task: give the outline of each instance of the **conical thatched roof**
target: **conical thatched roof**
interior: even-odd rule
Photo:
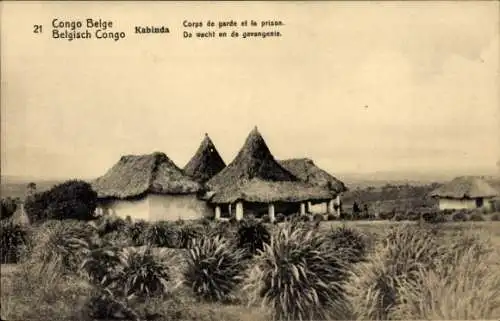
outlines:
[[[345,184],[324,170],[316,166],[312,160],[307,158],[299,158],[293,159],[283,160],[279,161],[280,165],[281,165],[290,172],[306,183],[327,188],[332,191],[337,193],[341,193],[347,191],[347,188]]]
[[[155,153],[144,155],[134,155],[122,156],[120,160],[104,175],[96,179],[92,184],[93,188],[98,194],[99,198],[117,198],[121,199],[141,196],[146,193],[165,194],[187,194],[196,193],[201,190],[201,185],[186,175],[163,153],[155,152]]]
[[[191,177],[197,182],[204,183],[217,174],[223,169],[226,165],[217,150],[214,144],[206,133],[204,138],[195,154],[183,169],[185,173]]]
[[[257,128],[254,129],[247,138],[242,148],[234,160],[218,174],[207,182],[207,186],[215,193],[211,200],[214,203],[229,203],[238,200],[244,200],[250,202],[297,202],[307,200],[324,200],[332,198],[332,193],[326,189],[304,183],[298,178],[280,165],[275,159]]]
[[[486,198],[498,196],[498,191],[494,188],[485,180],[477,177],[471,177],[465,176],[463,177],[458,177],[434,190],[429,194],[433,197],[452,198],[458,199],[469,198],[480,198],[478,197]]]

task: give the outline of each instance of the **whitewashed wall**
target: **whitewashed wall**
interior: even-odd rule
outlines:
[[[98,213],[105,215],[115,215],[125,219],[129,215],[133,221],[140,220],[151,221],[170,220],[174,221],[180,218],[184,220],[190,220],[202,218],[206,216],[213,216],[213,210],[208,206],[206,202],[200,200],[194,195],[149,195],[140,200],[117,200],[111,201],[105,204],[100,204],[97,210]]]
[[[177,220],[180,218],[184,220],[192,220],[214,215],[213,210],[208,206],[206,202],[198,199],[195,195],[192,194],[188,195],[149,195],[150,213],[150,220],[154,221],[165,220]]]
[[[439,201],[439,209],[441,210],[454,209],[474,209],[478,208],[476,205],[476,200],[474,199],[454,199],[440,198]],[[482,208],[486,209],[490,209],[491,207],[491,203],[488,199],[484,199]]]

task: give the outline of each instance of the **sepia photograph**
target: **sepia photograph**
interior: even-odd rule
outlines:
[[[500,320],[500,1],[1,1],[0,6],[1,119],[0,164],[0,321],[27,321],[196,320],[205,321],[330,320]]]

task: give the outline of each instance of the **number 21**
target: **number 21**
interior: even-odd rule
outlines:
[[[33,25],[34,29],[33,33],[42,33],[42,25],[34,25],[34,27]]]

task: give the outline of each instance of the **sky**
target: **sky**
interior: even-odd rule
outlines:
[[[209,134],[226,163],[233,159],[250,131],[256,125],[277,159],[308,157],[332,173],[365,173],[380,171],[454,172],[464,174],[481,171],[494,171],[500,158],[500,132],[499,1],[458,2],[291,2],[253,3],[99,2],[5,2],[1,6],[1,174],[47,178],[88,178],[103,175],[122,155],[164,152],[182,168],[197,150],[205,132]],[[265,30],[280,30],[282,37],[247,39],[183,39],[183,20],[204,21],[209,20],[282,20],[285,26]],[[74,20],[90,18],[113,20],[113,30],[127,32],[126,38],[118,41],[93,39],[69,41],[51,38],[52,18]],[[134,26],[166,25],[171,34],[134,35]],[[33,24],[43,24],[43,34],[33,34]]]

